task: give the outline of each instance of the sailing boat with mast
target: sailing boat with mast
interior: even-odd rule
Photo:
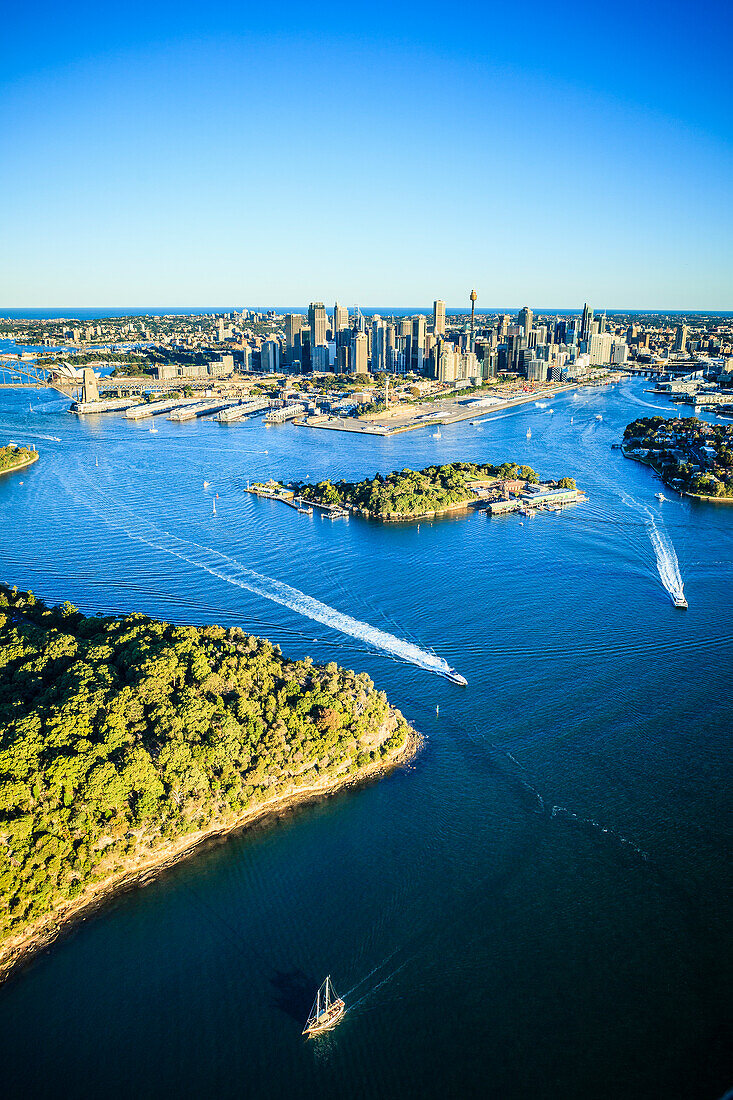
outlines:
[[[345,1013],[345,1003],[343,999],[338,997],[331,983],[330,976],[327,976],[317,993],[315,1001],[302,1034],[311,1037],[332,1029],[339,1023]]]

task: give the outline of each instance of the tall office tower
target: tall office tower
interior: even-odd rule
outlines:
[[[311,359],[312,369],[314,373],[327,373],[329,369],[329,350],[327,344],[320,344],[312,348],[311,353]]]
[[[533,325],[533,312],[527,305],[518,312],[517,323],[523,327],[525,337],[527,337]]]
[[[326,343],[327,327],[327,315],[323,303],[319,302],[313,302],[309,305],[308,314],[308,319],[311,337],[311,346],[315,347]]]
[[[368,374],[368,341],[365,333],[360,332],[356,332],[353,336],[351,344],[351,372],[354,374]]]
[[[372,319],[372,329],[371,333],[372,337],[371,348],[371,369],[373,373],[381,372],[386,369],[386,325],[383,319],[378,315],[374,315]]]
[[[387,323],[385,333],[385,369],[389,371],[394,370],[394,355],[396,340],[396,331],[394,323]]]
[[[366,332],[366,321],[358,306],[359,305],[354,305],[353,319],[352,328],[354,332]]]
[[[337,301],[334,305],[333,318],[333,332],[335,337],[340,332],[349,328],[348,309],[340,305]]]
[[[346,374],[350,373],[350,349],[348,345],[341,345],[337,347],[336,358],[336,372],[339,374]]]
[[[554,335],[554,344],[566,344],[567,324],[566,320],[557,320],[555,324]]]
[[[410,370],[416,373],[420,373],[423,371],[427,325],[426,317],[423,315],[418,315],[412,318],[410,354]]]
[[[262,370],[267,373],[271,373],[279,371],[280,367],[280,345],[277,340],[270,338],[263,343],[261,350],[261,362]]]
[[[588,341],[591,334],[591,326],[593,319],[593,311],[585,302],[583,309],[580,328],[580,340]]]
[[[435,299],[433,309],[433,334],[437,337],[445,334],[445,324],[446,306],[444,301]]]
[[[296,358],[301,362],[301,372],[306,373],[311,370],[311,333],[309,327],[303,326],[300,331],[296,336]]]
[[[676,327],[675,339],[673,347],[673,350],[677,352],[683,352],[686,350],[687,342],[687,327],[685,324],[681,324]]]
[[[477,299],[477,292],[473,288],[470,295],[471,307],[470,336],[469,350],[473,353],[474,339],[475,315],[475,303]]]
[[[598,333],[602,334],[607,331],[607,322],[606,313],[604,312],[598,320]]]
[[[611,361],[611,355],[614,342],[613,334],[603,333],[592,334],[590,341],[590,366],[608,365]]]
[[[497,333],[499,340],[502,340],[506,335],[510,322],[510,316],[506,314],[499,314],[497,317]]]
[[[397,335],[402,337],[409,336],[412,330],[412,321],[408,318],[403,318],[398,322],[397,331]]]
[[[295,314],[291,313],[285,315],[285,339],[286,343],[285,354],[285,359],[286,363],[290,364],[296,356],[295,351],[296,337],[300,332],[304,324],[305,319],[302,314]]]

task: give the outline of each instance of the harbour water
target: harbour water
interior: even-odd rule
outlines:
[[[243,422],[134,422],[115,415],[77,419],[53,391],[0,391],[0,439],[38,445],[42,460],[20,475],[0,479],[0,577],[55,603],[67,599],[87,612],[141,610],[169,620],[243,626],[280,644],[285,652],[365,670],[428,739],[414,766],[215,845],[85,921],[0,990],[0,1064],[5,1096],[59,1097],[368,1097],[719,1098],[733,1085],[730,1000],[733,977],[730,773],[733,511],[671,498],[659,503],[653,473],[610,448],[635,416],[673,413],[638,380],[580,392],[469,422],[384,439]],[[469,516],[390,526],[307,516],[244,492],[248,480],[347,478],[459,459],[527,462],[543,476],[575,476],[589,502],[532,518]],[[300,1035],[316,989],[327,973],[348,1005],[336,1031],[308,1043]],[[457,687],[439,674],[449,665],[467,677],[468,688]],[[682,582],[690,610],[675,610],[670,597]]]

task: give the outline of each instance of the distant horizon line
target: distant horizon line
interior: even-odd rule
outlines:
[[[246,310],[256,312],[266,312],[271,310],[277,313],[307,312],[309,305],[203,305],[106,305],[46,306],[0,306],[0,317],[7,319],[62,319],[73,318],[76,311],[97,312],[108,310],[131,316],[235,312]],[[725,316],[733,316],[733,310],[668,307],[592,307],[595,313],[618,314],[695,314]],[[585,306],[529,306],[482,306],[476,308],[476,314],[518,312],[523,308],[530,308],[535,313],[581,313]],[[355,303],[361,312],[397,311],[404,312],[413,311],[432,312],[432,306],[406,305],[361,305]],[[471,313],[470,306],[452,306],[446,303],[446,313]],[[41,312],[53,315],[45,318],[33,317],[33,313]],[[23,311],[28,311],[28,317],[23,316]]]

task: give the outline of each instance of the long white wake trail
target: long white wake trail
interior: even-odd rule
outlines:
[[[684,597],[684,587],[680,571],[679,564],[675,549],[663,525],[658,526],[653,512],[645,505],[641,504],[626,494],[622,494],[624,503],[643,514],[649,537],[655,552],[657,568],[661,581],[673,600]]]
[[[360,640],[375,649],[434,673],[445,674],[450,667],[445,660],[413,644],[345,614],[285,583],[258,573],[220,552],[174,535],[152,529],[147,535],[138,528],[132,530],[123,522],[118,524],[129,537],[195,566],[222,580],[287,608],[337,631]]]

